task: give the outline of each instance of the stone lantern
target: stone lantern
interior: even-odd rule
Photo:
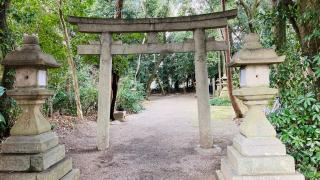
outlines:
[[[265,115],[264,110],[269,101],[278,93],[278,90],[269,87],[269,74],[270,72],[269,65],[283,62],[285,58],[284,56],[279,57],[273,49],[269,49],[263,48],[259,41],[258,34],[250,34],[245,37],[244,44],[244,48],[235,55],[229,66],[240,67],[240,89],[233,90],[233,94],[243,102],[249,108],[240,127],[240,133],[233,140],[233,145],[227,148],[227,157],[222,159],[221,164],[221,171],[217,171],[218,180],[260,180],[264,179],[269,180],[303,180],[304,176],[295,171],[295,165],[293,157],[286,155],[286,149],[284,145],[276,136],[276,131]]]
[[[23,111],[10,131],[10,136],[2,145],[0,157],[0,179],[12,180],[15,179],[26,179],[30,180],[47,179],[59,179],[72,178],[77,179],[79,176],[79,170],[72,169],[72,160],[69,158],[65,158],[65,147],[58,144],[58,137],[51,130],[51,125],[42,114],[40,110],[46,99],[54,94],[53,92],[47,89],[47,68],[58,68],[59,65],[51,55],[46,54],[41,51],[37,36],[24,36],[23,47],[19,50],[14,51],[8,54],[3,61],[2,64],[7,67],[13,68],[16,72],[15,76],[14,89],[7,91],[7,95],[15,99]]]
[[[220,93],[220,97],[223,98],[229,98],[228,92],[227,77],[225,73],[221,79],[222,88]]]
[[[20,50],[11,52],[7,55],[2,63],[4,66],[14,68],[16,72],[15,76],[14,89],[7,92],[8,95],[16,100],[18,104],[22,107],[22,114],[9,133],[12,135],[34,135],[49,131],[51,127],[49,123],[42,115],[39,109],[46,99],[54,93],[51,91],[46,89],[47,83],[47,68],[57,68],[59,66],[52,56],[41,52],[37,37],[33,36],[26,36],[24,39],[23,46]]]

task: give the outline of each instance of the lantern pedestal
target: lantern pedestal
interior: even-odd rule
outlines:
[[[234,95],[238,97],[239,99],[244,101],[244,103],[248,108],[248,112],[247,112],[243,122],[240,127],[240,134],[235,137],[233,141],[233,146],[227,147],[227,157],[221,160],[221,171],[217,171],[218,180],[288,180],[286,179],[295,180],[304,180],[303,176],[295,171],[295,165],[293,157],[286,155],[286,150],[284,145],[280,140],[276,138],[276,133],[273,127],[266,117],[263,111],[269,100],[277,93],[277,89],[274,89],[266,87],[257,87],[253,88],[242,88],[234,91]]]
[[[51,126],[49,122],[44,118],[40,111],[41,106],[45,103],[45,100],[49,97],[53,95],[52,91],[46,89],[30,88],[23,88],[7,91],[7,95],[15,99],[22,110],[22,112],[18,119],[12,128],[10,132],[11,136],[30,135],[35,135],[43,133],[51,130]]]
[[[52,91],[44,89],[24,88],[12,90],[7,92],[7,94],[15,99],[22,109],[22,113],[15,124],[10,131],[11,135],[2,145],[2,152],[0,156],[0,179],[12,180],[17,179],[25,179],[36,180],[41,179],[45,180],[50,179],[78,179],[80,174],[78,170],[72,169],[72,160],[69,158],[65,158],[65,147],[58,144],[58,137],[51,130],[50,124],[43,116],[40,111],[40,107],[44,104],[46,98],[52,95]]]

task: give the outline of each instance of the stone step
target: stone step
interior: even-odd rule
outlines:
[[[42,172],[26,173],[28,172],[0,172],[0,180],[56,180],[60,179],[70,172],[72,169],[72,162],[71,158],[66,158],[64,159],[55,165],[46,170]]]
[[[65,149],[64,145],[59,145],[43,153],[31,156],[31,170],[34,171],[42,171],[47,169],[58,162],[62,160],[65,156]]]
[[[0,171],[30,171],[28,172],[37,171],[42,171],[47,169],[61,160],[65,157],[65,150],[64,145],[59,145],[43,153],[35,154],[1,154],[0,157]]]
[[[297,172],[295,172],[291,174],[278,174],[280,175],[275,174],[271,174],[255,175],[240,175],[236,174],[234,170],[232,170],[232,168],[228,161],[224,158],[221,162],[221,172],[219,172],[217,173],[218,177],[218,180],[303,180],[305,179],[303,175]]]
[[[295,173],[295,165],[293,157],[289,156],[290,155],[278,156],[257,156],[249,157],[241,155],[234,147],[230,146],[227,149],[227,153],[228,161],[233,168],[235,170],[236,174],[243,175],[250,175],[273,174],[291,174]]]
[[[9,155],[1,154],[0,157],[0,171],[26,171],[30,170],[30,155],[19,155],[13,154],[15,155]]]
[[[286,155],[286,150],[285,146],[280,140],[275,137],[263,138],[265,137],[253,138],[248,138],[240,134],[233,139],[233,147],[241,154],[245,156],[281,156]]]
[[[51,131],[48,132],[33,136],[10,136],[6,141],[2,143],[2,148],[1,146],[2,153],[16,153],[20,154],[20,153],[24,154],[41,153],[46,151],[58,145],[58,138],[56,134]]]

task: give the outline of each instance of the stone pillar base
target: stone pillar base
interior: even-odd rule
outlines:
[[[216,175],[219,180],[289,180],[304,180],[304,176],[301,174],[295,171],[295,165],[293,157],[286,155],[286,150],[284,146],[279,139],[271,137],[261,138],[247,138],[242,135],[239,135],[234,138],[233,142],[233,146],[229,146],[227,150],[227,157],[222,159],[221,164],[221,171],[217,171]]]
[[[0,180],[15,180],[19,179],[28,180],[48,180],[69,179],[75,180],[79,178],[80,174],[79,170],[76,169],[72,169],[72,160],[65,157],[65,149],[64,145],[58,145],[58,138],[53,132],[49,131],[38,135],[30,136],[12,136],[7,139],[2,145],[2,151],[0,155]]]

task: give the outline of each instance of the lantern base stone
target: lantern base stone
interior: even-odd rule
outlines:
[[[286,155],[286,150],[285,146],[279,139],[275,138],[263,138],[265,137],[257,138],[247,138],[239,133],[233,140],[233,147],[241,154],[245,156],[282,156]]]
[[[216,176],[218,180],[303,180],[305,179],[303,175],[298,172],[297,172],[290,174],[274,174],[254,175],[237,175],[232,168],[224,158],[221,163],[221,170],[219,170],[216,172]]]
[[[232,167],[232,168],[237,174],[242,175],[250,175],[255,174],[253,175],[274,174],[290,174],[295,172],[295,167],[294,160],[291,156],[287,155],[283,156],[244,156],[238,152],[235,148],[231,146],[232,147],[228,147],[227,152],[228,162]]]
[[[48,180],[56,180],[60,179],[71,180],[75,180],[79,178],[79,170],[72,170],[72,162],[70,158],[65,158],[65,149],[64,145],[58,145],[58,137],[51,131],[49,132],[33,136],[11,136],[3,143],[2,152],[0,155],[0,180],[12,180],[16,179],[27,180],[41,180],[39,179]]]
[[[65,156],[65,150],[64,145],[59,145],[43,153],[38,154],[34,155],[35,154],[1,154],[0,157],[0,171],[27,171],[31,170],[36,171],[42,171],[47,169],[51,166],[57,163],[62,160]]]
[[[72,162],[71,158],[66,158],[55,165],[44,171],[40,172],[32,172],[34,173],[26,172],[13,172],[7,173],[1,172],[0,175],[0,180],[18,180],[16,179],[23,180],[75,180],[79,178],[80,174],[79,170],[77,169],[72,169]]]
[[[216,175],[219,180],[289,180],[304,180],[304,176],[299,173],[295,171],[295,165],[293,157],[286,155],[285,147],[279,139],[275,138],[258,137],[252,138],[248,138],[240,134],[234,138],[233,142],[233,146],[229,146],[227,149],[227,157],[222,159],[221,164],[221,171],[217,171]]]
[[[1,151],[6,154],[9,153],[13,153],[17,154],[24,153],[26,154],[31,153],[39,153],[44,152],[58,145],[58,138],[56,134],[51,131],[48,132],[33,136],[10,136],[10,137],[6,139],[6,141],[2,143]]]
[[[64,145],[59,145],[47,151],[46,152],[31,156],[31,166],[32,170],[37,171],[42,171],[48,169],[48,168],[62,160],[64,157],[65,159],[65,149]]]

